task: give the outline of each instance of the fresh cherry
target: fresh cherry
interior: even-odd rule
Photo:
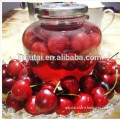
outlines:
[[[109,74],[110,73],[112,68],[112,64],[108,61],[105,59],[101,59],[103,60],[98,61],[95,67],[98,71],[99,72],[102,74]]]
[[[102,81],[98,83],[98,86],[103,88],[106,92],[109,92],[111,90],[112,86],[106,82],[104,81]],[[111,99],[114,95],[114,90],[112,91],[107,95],[108,99]]]
[[[96,46],[100,46],[99,45],[101,42],[101,35],[99,33],[93,32],[89,35],[89,36],[91,40],[92,44],[92,45]]]
[[[57,97],[51,90],[47,89],[43,89],[41,90],[40,90],[36,96],[36,109],[39,113],[46,114],[52,113],[57,109],[58,103],[59,102]]]
[[[116,67],[118,69],[118,73],[120,73],[120,65],[119,64],[115,64],[114,66],[113,64],[110,74],[116,74]]]
[[[23,103],[15,99],[12,95],[13,94],[9,94],[6,100],[6,103],[7,107],[11,107],[17,111],[23,108]]]
[[[109,84],[111,84],[111,76],[107,74],[104,74],[100,76],[101,80]]]
[[[35,82],[34,81],[31,77],[27,76],[23,76],[19,79],[22,80],[27,81],[29,85],[31,85]]]
[[[7,70],[9,74],[10,75],[14,77],[17,77],[20,71],[24,68],[23,64],[18,61],[15,61],[11,62],[11,60],[8,66]]]
[[[9,65],[10,64],[14,62],[21,62],[17,59],[12,59],[9,61]]]
[[[16,81],[15,79],[11,78],[5,78],[2,82],[3,92],[7,93],[8,92],[9,92]]]
[[[70,48],[75,52],[81,52],[86,50],[90,48],[91,46],[91,41],[88,35],[84,32],[80,32],[82,31],[78,32],[72,36],[71,41]]]
[[[44,83],[41,88],[42,89],[48,89],[52,91],[54,91],[55,87],[52,83]]]
[[[69,47],[69,40],[67,36],[66,37],[63,33],[57,32],[59,33],[55,33],[51,34],[49,38],[48,39],[48,48],[51,53],[55,55],[56,55],[66,52],[66,51]]]
[[[28,99],[26,103],[26,108],[27,112],[33,115],[39,115],[40,114],[36,109],[36,104],[35,106],[36,101],[35,103],[36,99],[36,96],[32,96],[29,98]]]
[[[3,64],[2,67],[2,80],[3,80],[8,77],[9,77],[7,70],[7,64]]]
[[[31,90],[30,86],[27,81],[23,80],[20,80],[16,82],[12,87],[12,88],[11,92],[13,96],[16,100],[23,101],[30,97],[31,95],[32,97],[32,88]]]
[[[70,99],[63,97],[58,98],[60,99],[60,104],[57,110],[56,111],[57,114],[60,115],[68,115],[72,110],[73,103],[72,102]]]
[[[110,79],[110,84],[114,85],[113,84],[115,83],[116,79],[116,74],[113,74]],[[120,84],[120,73],[118,73],[117,78],[117,83]]]
[[[106,95],[103,94],[105,94],[105,90],[101,87],[97,87],[92,90],[92,94],[95,105],[95,107],[103,107],[107,105],[108,103],[108,99]]]
[[[117,93],[120,93],[120,83],[116,85],[115,90]]]
[[[96,81],[92,78],[90,76],[86,76],[82,78],[81,78],[79,82],[80,84],[80,88],[82,92],[89,94],[96,85]]]
[[[63,89],[67,90],[69,94],[76,94],[77,93],[79,89],[79,85],[78,81],[75,77],[71,76],[68,76],[64,78],[61,80],[61,85]]]
[[[80,93],[79,96],[78,96],[74,98],[74,102],[73,107],[75,109],[73,109],[75,113],[85,113],[89,112],[93,109],[94,105],[94,103],[93,98],[89,95],[85,93]]]

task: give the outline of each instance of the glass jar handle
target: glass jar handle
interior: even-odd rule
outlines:
[[[112,18],[108,25],[103,28],[102,31],[103,32],[104,31],[111,25],[115,18],[115,12],[113,10],[109,9],[105,9],[104,12],[105,13],[109,12],[112,13]]]

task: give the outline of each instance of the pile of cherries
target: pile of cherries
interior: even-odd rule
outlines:
[[[7,107],[11,107],[15,109],[16,111],[20,110],[24,108],[29,113],[33,115],[45,114],[49,114],[55,112],[59,115],[68,115],[72,110],[76,113],[85,113],[89,112],[94,109],[92,108],[99,107],[103,107],[107,105],[109,101],[113,96],[115,91],[120,94],[120,65],[118,65],[114,59],[109,59],[105,58],[97,62],[95,67],[93,71],[90,75],[82,77],[79,81],[73,76],[67,76],[60,80],[56,86],[51,83],[51,81],[45,83],[34,74],[31,67],[31,61],[29,60],[20,62],[19,60],[15,59],[11,60],[8,64],[3,64],[2,67],[2,89],[3,93],[7,93],[7,97],[5,103]],[[118,71],[117,75],[116,73],[116,68]]]

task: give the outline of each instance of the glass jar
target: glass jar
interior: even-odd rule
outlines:
[[[25,31],[23,35],[23,44],[26,51],[29,55],[36,55],[36,59],[32,61],[32,68],[34,72],[41,80],[45,82],[51,80],[55,84],[61,79],[67,76],[75,76],[79,81],[81,77],[90,73],[94,67],[96,63],[96,60],[90,59],[91,55],[92,57],[98,55],[98,52],[101,41],[101,32],[99,28],[93,24],[87,21],[85,13],[87,12],[88,8],[87,6],[82,4],[60,3],[53,4],[47,4],[41,5],[37,8],[38,16],[40,20],[30,25]],[[65,59],[69,57],[69,60]],[[39,57],[42,60],[38,60]]]

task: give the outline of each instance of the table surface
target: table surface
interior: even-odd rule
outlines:
[[[22,35],[27,26],[30,24],[29,19],[28,11],[26,10],[22,10],[19,8],[12,10],[3,15],[2,34],[2,59],[7,60],[11,59],[10,56],[13,58],[17,58],[18,57],[17,54],[19,53],[24,54],[24,52],[22,44]],[[110,55],[117,53],[115,52],[120,52],[120,14],[116,13],[115,18],[115,19],[108,29],[107,29],[103,32],[102,33],[102,41],[101,48],[103,48],[107,49],[110,53]],[[102,27],[101,29],[108,24],[110,19],[111,19],[111,14],[107,13],[105,13],[105,14],[102,21]],[[108,118],[114,118],[112,119],[119,118],[120,118],[120,110],[118,110],[111,114]],[[116,61],[120,63],[120,60]],[[120,55],[117,56],[120,58]],[[4,115],[3,118],[6,118]],[[6,60],[5,62],[7,62]],[[103,51],[104,53],[104,50]]]

